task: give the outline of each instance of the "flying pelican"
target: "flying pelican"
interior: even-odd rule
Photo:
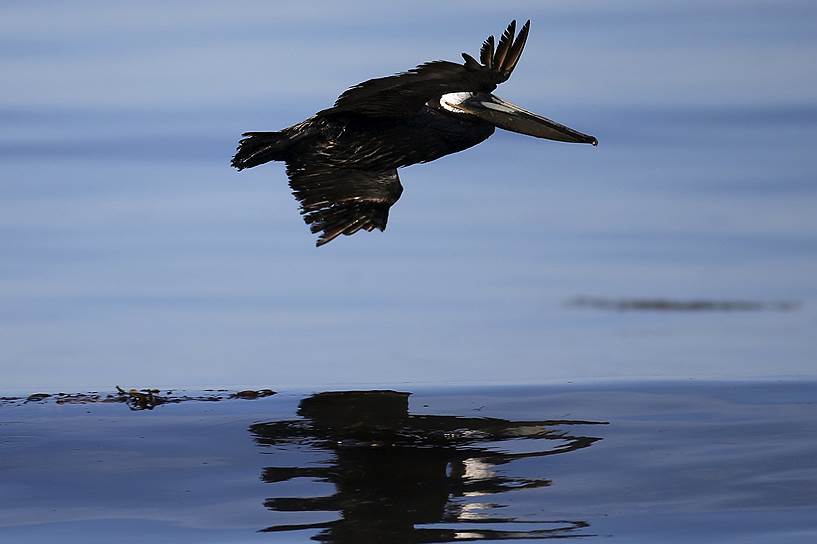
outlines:
[[[277,132],[244,132],[231,165],[240,170],[273,161],[285,161],[291,189],[301,206],[301,214],[313,233],[320,233],[316,246],[324,245],[342,234],[351,235],[360,230],[385,229],[390,208],[400,197],[403,190],[396,168],[430,161],[471,147],[487,139],[498,128],[551,140],[597,145],[597,139],[535,114],[491,94],[498,85],[508,80],[518,62],[528,36],[530,21],[526,22],[515,38],[516,21],[511,21],[495,48],[494,36],[489,36],[482,45],[479,62],[463,52],[464,65],[442,60],[429,62],[400,74],[365,81],[343,92],[332,107],[321,111],[306,120]]]

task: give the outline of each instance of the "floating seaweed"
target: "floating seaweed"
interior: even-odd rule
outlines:
[[[115,391],[110,393],[102,393],[95,391],[80,393],[46,393],[40,392],[31,394],[26,397],[0,397],[0,407],[7,406],[14,406],[32,403],[40,403],[53,402],[60,405],[69,404],[83,404],[114,403],[125,404],[133,411],[150,410],[165,404],[174,404],[190,401],[211,402],[232,399],[253,400],[271,396],[277,393],[270,389],[232,391],[228,390],[208,390],[201,394],[190,394],[178,393],[173,390],[162,391],[156,388],[133,388],[125,389],[119,386],[115,386]]]
[[[775,301],[769,302],[738,300],[680,300],[657,298],[624,298],[620,299],[584,296],[575,298],[567,302],[570,306],[619,311],[666,311],[689,312],[714,311],[726,312],[749,311],[793,311],[799,309],[800,303],[788,301]]]

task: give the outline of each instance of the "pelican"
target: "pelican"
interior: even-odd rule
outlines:
[[[301,207],[301,214],[313,234],[320,234],[315,244],[320,247],[341,235],[351,235],[361,230],[385,229],[390,208],[397,202],[403,190],[397,171],[400,167],[432,161],[449,154],[465,150],[487,139],[498,128],[549,140],[597,145],[596,138],[530,112],[493,94],[498,85],[508,80],[519,60],[529,33],[530,21],[526,22],[516,36],[516,22],[512,20],[496,45],[492,35],[482,43],[479,62],[467,53],[462,53],[464,64],[433,60],[396,75],[368,80],[350,88],[340,95],[333,107],[320,111],[306,120],[277,132],[245,132],[231,163],[238,171],[273,161],[284,161],[291,188]]]

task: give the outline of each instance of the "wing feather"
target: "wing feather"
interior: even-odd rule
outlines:
[[[523,26],[510,49],[500,70],[509,74],[515,69],[525,45],[529,31],[530,25],[530,19]]]
[[[516,21],[513,19],[500,38],[495,55],[493,65],[500,69],[502,68],[506,57],[511,45],[512,45],[514,38]]]
[[[459,92],[476,91],[495,88],[491,74],[477,63],[459,64],[447,61],[433,61],[396,75],[369,80],[353,87],[341,94],[333,107],[322,111],[317,115],[327,115],[341,113],[355,113],[380,117],[401,117],[413,115],[430,100],[450,92]]]
[[[485,40],[481,49],[480,55],[480,59],[482,63],[485,67],[489,69],[493,67],[493,58],[495,53],[494,36],[492,35]]]
[[[528,33],[530,20],[523,26],[519,36],[515,38],[516,21],[512,21],[501,36],[498,46],[494,48],[494,36],[489,36],[482,45],[480,52],[480,62],[463,52],[464,65],[446,61],[434,61],[423,64],[400,74],[368,80],[352,87],[341,94],[332,108],[321,111],[317,115],[355,114],[375,117],[396,118],[412,116],[427,103],[447,93],[458,92],[492,92],[496,86],[509,78],[521,55]]]
[[[383,231],[386,227],[390,208],[399,199],[403,189],[395,169],[384,171],[371,171],[337,168],[330,165],[313,163],[306,165],[290,161],[287,165],[287,172],[294,195],[301,204],[301,214],[313,233],[321,233],[316,245],[321,246],[341,235],[351,235],[361,230],[371,231],[377,228]]]

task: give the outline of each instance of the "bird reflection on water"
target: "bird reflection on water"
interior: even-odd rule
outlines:
[[[333,454],[333,459],[321,465],[302,467],[265,467],[261,479],[273,484],[297,478],[310,478],[334,484],[336,491],[332,496],[266,499],[265,506],[275,512],[338,512],[339,518],[332,521],[269,526],[264,532],[319,530],[311,539],[321,542],[341,544],[368,542],[422,543],[485,540],[540,539],[592,536],[584,530],[590,526],[585,520],[548,520],[494,516],[490,513],[504,505],[485,500],[506,492],[548,486],[552,482],[544,478],[516,477],[501,474],[496,467],[521,459],[567,453],[591,446],[601,438],[576,435],[563,427],[597,424],[602,422],[556,420],[542,421],[511,421],[500,419],[408,414],[409,393],[390,391],[324,392],[301,400],[298,413],[303,419],[254,424],[249,428],[259,445],[281,447],[306,445]],[[500,443],[514,440],[513,446],[527,446],[533,451],[513,452],[502,449]]]

